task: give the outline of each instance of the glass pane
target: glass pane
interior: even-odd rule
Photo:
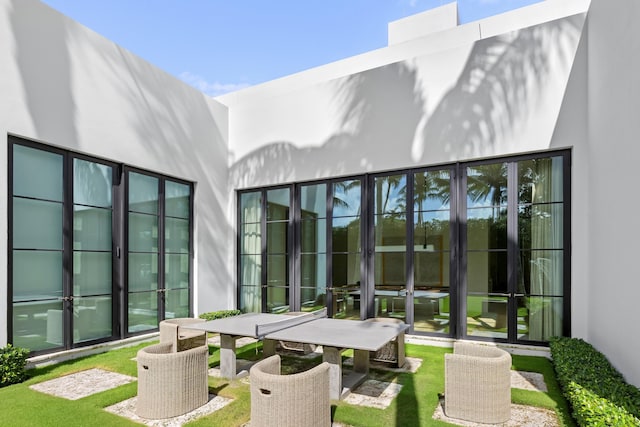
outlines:
[[[289,304],[288,287],[270,286],[266,287],[267,299],[267,313],[284,313],[289,311]]]
[[[288,284],[288,256],[284,255],[267,255],[267,284],[270,286],[284,286]]]
[[[331,308],[334,318],[347,319],[360,319],[360,309],[361,303],[359,286],[334,286],[331,295],[332,306]]]
[[[450,285],[449,262],[450,252],[428,251],[414,252],[414,278],[415,286],[436,287],[447,287]]]
[[[73,270],[74,274],[73,279],[73,295],[87,295],[110,294],[112,286],[112,254],[101,252],[82,252],[74,251],[73,257]]]
[[[552,251],[521,251],[520,271],[518,272],[519,282],[519,286],[518,290],[528,295],[538,295],[559,296],[563,296],[563,251],[560,250]]]
[[[333,217],[350,216],[360,216],[361,194],[361,184],[359,180],[352,180],[350,181],[344,181],[333,183],[334,194],[333,199]]]
[[[17,347],[27,348],[32,351],[46,350],[53,348],[63,346],[63,332],[62,301],[55,301],[50,301],[19,303],[13,304],[13,340],[12,344]]]
[[[165,218],[165,251],[175,253],[189,253],[190,246],[189,239],[190,225],[188,220],[169,218]]]
[[[415,174],[414,198],[415,202],[415,211],[426,210],[449,210],[450,206],[450,173],[447,169],[440,171],[432,171]]]
[[[244,193],[240,194],[240,217],[242,223],[258,222],[259,224],[262,215],[261,210],[261,192],[253,192],[249,193]]]
[[[450,296],[447,289],[440,292],[417,290],[414,293],[414,330],[424,332],[446,334],[450,334]]]
[[[62,249],[63,233],[63,224],[62,217],[63,205],[60,203],[24,199],[13,197],[13,248],[38,249]]]
[[[78,204],[102,207],[112,207],[112,168],[109,166],[79,159],[73,159],[74,165],[73,200],[74,204]]]
[[[406,285],[406,252],[390,252],[376,253],[374,258],[375,282],[376,285],[399,285],[404,288]]]
[[[518,228],[519,234],[519,245],[521,249],[561,249],[563,246],[563,204],[551,204],[549,205],[533,205],[521,206],[519,209]]]
[[[497,163],[495,164],[473,166],[467,168],[467,207],[484,207],[505,205],[507,201],[507,163]]]
[[[332,259],[332,286],[356,285],[360,285],[360,254],[357,253],[353,254],[333,254]]]
[[[562,202],[564,198],[563,193],[563,157],[548,158],[532,159],[518,162],[519,196],[519,203],[537,203]]]
[[[145,213],[156,214],[158,213],[158,178],[131,172],[129,174],[129,211],[141,212]]]
[[[157,309],[157,302],[158,298],[156,292],[144,292],[142,293],[129,293],[128,298],[128,332],[131,333],[139,332],[158,328]]]
[[[273,254],[274,253],[287,253],[288,223],[286,222],[278,222],[276,223],[267,223],[267,253]]]
[[[262,281],[261,276],[261,265],[262,263],[260,255],[241,255],[240,258],[240,284],[243,285],[260,286]]]
[[[301,273],[301,286],[307,286],[320,285],[321,287],[325,287],[327,283],[326,278],[326,264],[327,254],[303,254],[301,257],[301,263],[300,267]]]
[[[288,219],[289,215],[290,196],[289,198],[290,191],[287,187],[283,189],[269,190],[267,192],[267,221],[284,220]]]
[[[142,252],[158,252],[158,217],[150,215],[130,213],[129,216],[129,251]]]
[[[42,299],[62,297],[62,279],[63,273],[62,256],[62,252],[35,251],[25,251],[13,250],[13,300],[16,301],[36,299]]]
[[[474,296],[467,296],[467,335],[472,336],[490,337],[507,339],[507,315],[508,299],[504,297]]]
[[[189,288],[189,254],[167,254],[165,257],[165,288]]]
[[[112,335],[112,298],[103,296],[94,298],[74,298],[73,305],[74,303],[73,312],[74,316],[73,321],[73,342],[80,342],[109,337]]]
[[[374,204],[375,214],[406,212],[406,175],[392,175],[394,176],[375,177],[375,202]]]
[[[326,219],[321,219],[319,220],[301,220],[301,250],[303,253],[310,252],[326,252]]]
[[[528,329],[528,339],[538,341],[548,341],[552,336],[562,336],[563,310],[563,298],[541,297],[531,297],[527,298],[523,298],[524,302],[524,310],[523,320]]]
[[[189,317],[189,289],[179,289],[177,290],[169,290],[165,292],[165,318],[180,318]]]
[[[241,286],[240,291],[240,310],[245,313],[252,312],[256,312],[258,313],[262,311],[261,304],[261,286]]]
[[[321,309],[326,306],[326,292],[324,287],[319,288],[313,287],[301,287],[301,311],[313,311]]]
[[[63,157],[58,154],[19,145],[13,145],[13,194],[16,196],[22,196],[57,201],[62,202],[63,198]]]
[[[481,249],[507,249],[507,214],[506,209],[490,209],[472,209],[468,210],[467,227],[467,241],[468,249],[472,250]]]
[[[467,280],[469,293],[507,293],[507,251],[500,251],[498,252],[471,252],[467,254]]]
[[[261,248],[262,243],[261,234],[261,228],[260,223],[250,223],[241,225],[240,250],[240,254],[260,254],[262,249]]]
[[[158,254],[138,254],[130,253],[128,257],[128,284],[129,291],[135,291],[156,290],[158,286],[157,284],[158,268]]]
[[[74,226],[73,245],[75,250],[101,250],[112,251],[112,211],[108,209],[90,208],[79,206],[74,206],[74,215],[73,222]]]
[[[361,246],[360,217],[345,217],[343,218],[333,218],[332,238],[333,252],[359,252]]]
[[[375,226],[374,233],[376,250],[401,250],[406,251],[406,225],[405,214],[399,215],[389,215],[384,217],[379,215],[374,216]]]
[[[417,212],[414,217],[414,250],[419,251],[430,251],[443,249],[448,250],[450,246],[450,223],[449,219],[450,213],[447,211],[435,211],[433,212]]]
[[[167,216],[188,219],[190,216],[190,186],[185,184],[178,183],[166,180],[165,183],[165,215]]]
[[[301,206],[300,204],[301,215],[302,219],[320,218],[326,217],[326,184],[321,184],[317,185],[309,185],[300,187],[301,197]]]

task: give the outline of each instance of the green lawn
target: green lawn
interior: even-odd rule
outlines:
[[[132,383],[78,400],[72,401],[47,395],[28,389],[29,385],[90,368],[100,368],[136,377],[136,363],[131,360],[139,349],[150,344],[145,343],[134,347],[121,349],[51,366],[31,370],[29,379],[25,382],[0,389],[0,425],[15,426],[77,426],[98,425],[102,427],[139,425],[121,417],[106,412],[102,408],[135,396],[137,383]],[[438,402],[438,393],[444,392],[444,354],[452,349],[406,344],[406,356],[423,358],[422,367],[414,374],[399,374],[379,371],[375,374],[403,384],[402,391],[387,409],[382,410],[350,405],[342,402],[333,404],[334,420],[351,426],[444,426],[449,424],[431,419]],[[561,426],[574,426],[554,375],[551,363],[545,358],[535,357],[513,356],[513,369],[542,373],[549,389],[548,393],[512,389],[512,402],[549,408],[557,412]],[[233,398],[233,402],[215,413],[191,422],[189,426],[221,425],[228,426],[241,426],[249,420],[250,408],[249,386],[241,380],[233,381],[209,377],[210,391],[222,396]],[[243,348],[238,357],[248,359],[256,359],[262,356],[260,345],[250,344]],[[285,357],[282,365],[290,370],[301,369],[301,362]],[[216,366],[219,360],[217,347],[210,347],[210,366]]]

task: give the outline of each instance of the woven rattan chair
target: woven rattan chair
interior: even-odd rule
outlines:
[[[297,427],[301,426],[312,427],[329,427],[331,423],[331,408],[329,390],[329,364],[325,362],[309,370],[299,373],[287,375],[280,375],[280,355],[275,355],[264,359],[253,365],[250,371],[251,411],[251,427]]]
[[[179,352],[172,352],[172,343],[162,343],[145,347],[137,352],[138,388],[136,414],[142,418],[155,419],[174,417],[192,411],[208,402],[208,347],[202,346]]]
[[[172,351],[182,351],[206,344],[207,335],[205,331],[191,330],[186,327],[190,324],[201,323],[205,320],[197,318],[175,318],[161,321],[159,325],[160,337],[160,343],[168,342],[172,344]]]
[[[370,360],[375,361],[388,363],[396,367],[402,367],[405,363],[405,333],[401,332],[397,337],[386,344],[377,351],[370,352]],[[381,318],[370,318],[365,320],[368,322],[379,322],[396,323],[398,324],[403,323],[403,319],[379,317]]]
[[[493,424],[507,422],[510,418],[511,393],[510,382],[511,354],[499,348],[462,342],[455,342],[453,354],[445,354],[445,414],[449,417],[479,423]]]

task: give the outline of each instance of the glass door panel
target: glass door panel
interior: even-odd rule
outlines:
[[[164,314],[163,318],[168,319],[173,318],[188,317],[190,309],[189,295],[191,268],[191,243],[190,226],[191,204],[190,200],[191,190],[189,185],[165,180],[164,238],[164,287],[163,291],[164,301]]]
[[[299,228],[300,264],[299,268],[300,276],[300,303],[301,311],[313,311],[326,307],[327,269],[327,184],[300,186],[300,219]]]
[[[281,313],[290,311],[289,290],[289,238],[290,216],[290,188],[269,190],[266,192],[267,210],[266,227],[267,240],[266,263],[266,284],[264,285],[263,302],[268,313]]]
[[[129,172],[128,223],[128,257],[127,261],[128,277],[128,333],[134,333],[158,328],[158,312],[160,296],[160,289],[158,281],[159,263],[159,236],[158,232],[159,216],[159,180],[154,177],[134,172]]]
[[[12,144],[12,217],[11,265],[12,339],[12,344],[36,352],[65,346],[65,336],[63,316],[65,305],[63,260],[64,246],[63,228],[64,196],[63,174],[64,160],[63,155],[16,144]]]
[[[519,254],[517,292],[517,333],[518,339],[534,341],[548,341],[549,337],[562,335],[563,326],[564,240],[564,202],[563,157],[557,157],[532,159],[518,162],[518,230]]]
[[[73,281],[72,292],[73,314],[73,343],[88,341],[112,336],[112,281],[113,261],[112,238],[112,181],[113,169],[109,166],[80,159],[73,159]]]
[[[407,290],[407,230],[406,175],[376,176],[373,181],[374,194],[373,231],[374,252],[373,263],[374,293],[373,312],[376,317],[393,317],[407,321],[407,302],[409,298]]]
[[[451,255],[450,243],[451,239],[451,172],[447,170],[436,170],[416,173],[414,177],[414,234],[413,238],[414,250],[414,288],[413,292],[414,330],[420,332],[450,334],[452,318],[451,311],[450,271]]]
[[[489,337],[508,339],[509,289],[507,277],[508,270],[507,191],[508,168],[505,162],[485,165],[471,166],[466,169],[467,182],[466,195],[466,258],[467,262],[466,331],[467,336]]]
[[[262,191],[243,193],[239,195],[239,269],[238,276],[240,293],[239,298],[239,308],[244,312],[262,312],[262,306],[261,290],[262,282],[262,230],[261,226],[262,218]]]
[[[332,186],[331,255],[331,282],[328,288],[327,305],[330,316],[338,318],[360,319],[361,290],[362,236],[361,211],[361,180],[348,180],[335,182]]]

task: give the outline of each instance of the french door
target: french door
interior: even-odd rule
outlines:
[[[566,334],[570,325],[568,317],[563,314],[569,312],[569,270],[566,266],[569,258],[569,235],[568,230],[569,206],[567,202],[570,191],[568,155],[557,155],[498,162],[483,162],[464,165],[461,182],[465,196],[461,201],[461,240],[462,254],[460,268],[464,298],[460,302],[463,337],[505,340],[509,342],[535,342],[546,341],[553,336]]]
[[[184,317],[191,313],[192,229],[192,187],[190,183],[32,142],[9,137],[9,201],[8,336],[13,345],[27,348],[34,354],[72,348],[120,338],[156,329],[163,318]]]
[[[569,272],[569,152],[553,152],[540,154],[374,174],[241,192],[239,223],[239,305],[243,311],[305,311],[326,307],[331,317],[349,319],[384,317],[403,319],[414,333],[479,339],[533,343],[546,342],[551,336],[569,333]]]
[[[112,283],[115,266],[112,232],[114,225],[114,183],[118,174],[115,165],[54,150],[42,150],[27,144],[12,144],[10,168],[11,205],[10,228],[11,243],[10,292],[12,302],[10,324],[12,344],[30,349],[33,352],[74,347],[80,344],[111,339],[115,336],[114,314],[117,304]]]

